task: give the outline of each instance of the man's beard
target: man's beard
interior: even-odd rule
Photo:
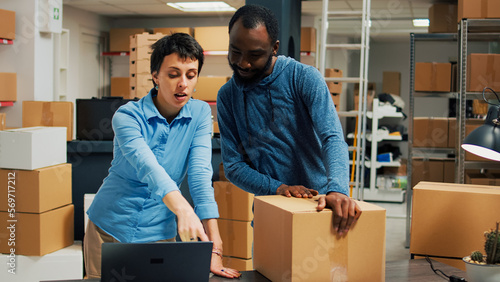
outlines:
[[[239,74],[238,70],[244,70],[240,68],[235,64],[231,64],[231,62],[230,61],[229,64],[237,81],[238,81],[243,84],[243,85],[248,86],[255,84],[259,82],[265,77],[265,73],[270,69],[272,62],[273,55],[271,53],[267,61],[265,66],[261,69],[252,70],[248,70],[254,73],[254,75],[248,78],[243,77]],[[228,60],[229,61],[229,57]]]

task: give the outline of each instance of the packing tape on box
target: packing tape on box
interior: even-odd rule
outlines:
[[[41,124],[45,126],[53,126],[54,120],[54,114],[51,110],[51,103],[49,102],[44,102],[43,104],[42,102],[42,107]]]

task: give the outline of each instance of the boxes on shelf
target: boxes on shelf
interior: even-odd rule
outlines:
[[[252,259],[245,259],[234,257],[224,256],[223,259],[223,265],[227,267],[235,269],[239,271],[248,271],[253,270],[253,264]]]
[[[153,29],[153,33],[161,33],[164,35],[169,35],[175,33],[186,33],[192,36],[193,36],[193,28],[189,27],[164,27],[162,28],[155,28]]]
[[[16,29],[15,20],[15,11],[0,9],[0,38],[14,40],[15,38]]]
[[[336,111],[340,110],[339,105],[340,107],[340,103],[341,101],[340,100],[341,94],[339,94],[331,93],[331,97],[336,109],[338,110]]]
[[[454,159],[432,158],[413,158],[412,164],[411,187],[415,187],[418,183],[422,181],[441,182],[451,183],[455,182],[455,164]]]
[[[482,250],[484,246],[484,231],[492,229],[500,213],[500,188],[479,185],[421,182],[413,190],[412,218],[411,227],[410,254],[460,258],[465,257],[475,250]]]
[[[336,82],[328,81],[326,82],[330,93],[338,94],[342,93],[342,82]],[[343,77],[343,71],[339,69],[331,68],[326,68],[325,71],[325,77]]]
[[[367,85],[367,111],[371,111],[373,107],[373,99],[375,98],[376,92],[376,84],[370,81]],[[354,84],[354,110],[358,110],[359,102],[359,83]]]
[[[22,128],[0,131],[0,168],[17,169],[33,170],[54,165],[62,164],[67,162],[66,131],[66,127],[29,127],[27,128]]]
[[[122,97],[128,99],[130,99],[130,86],[129,77],[111,77],[111,82],[110,86],[111,90],[110,92],[110,96],[115,97]]]
[[[474,91],[481,92],[485,87],[489,87],[498,92],[500,91],[500,54],[480,54],[476,53],[468,55],[467,72],[467,91]]]
[[[492,175],[487,175],[479,173],[472,174],[468,173],[465,178],[465,183],[467,184],[482,185],[496,186],[500,186],[500,175],[496,174]]]
[[[300,51],[303,52],[316,52],[316,28],[312,27],[301,27],[301,34]]]
[[[205,51],[228,51],[229,41],[228,26],[211,26],[209,27],[194,27],[194,37]]]
[[[224,244],[224,255],[228,256],[241,258],[246,259],[252,258],[253,229],[251,225],[251,221],[243,221],[224,219],[218,218],[218,225],[221,238]]]
[[[253,216],[252,207],[253,205],[254,195],[243,190],[239,188],[235,185],[230,182],[226,181],[213,181],[214,192],[214,196],[219,208],[219,215],[221,219],[229,219],[243,221],[253,221]]]
[[[366,202],[357,202],[363,213],[356,223],[344,237],[337,237],[332,225],[333,215],[331,209],[326,209],[321,212],[316,211],[317,202],[313,199],[288,198],[281,196],[260,196],[255,198],[254,241],[254,268],[272,281],[385,281],[385,247],[386,243],[385,228],[386,211],[382,208]]]
[[[135,47],[131,49],[129,57],[129,61],[146,60],[150,60],[152,52],[152,50],[150,47],[146,46],[142,47]]]
[[[401,81],[401,72],[385,71],[383,73],[382,93],[388,93],[398,95],[400,95]]]
[[[15,248],[15,255],[38,256],[42,256],[74,244],[74,206],[70,204],[68,205],[41,213],[26,213],[16,212],[14,219],[10,216],[12,213],[0,211],[0,238],[14,238],[15,245],[11,246],[7,244],[0,244],[0,253],[11,253],[11,248]],[[17,221],[12,222],[13,219]]]
[[[429,19],[428,33],[457,33],[457,4],[438,3],[434,3],[429,9],[428,15]]]
[[[0,72],[0,101],[17,101],[17,73],[10,73]]]
[[[126,51],[130,50],[132,52],[137,51],[134,49],[143,48],[150,49],[151,45],[161,38],[165,35],[160,33],[155,34],[151,34],[146,32],[141,33],[131,34],[128,38],[129,45],[129,49]]]
[[[458,0],[458,10],[457,21],[460,22],[463,18],[471,19],[494,18],[500,18],[500,1],[496,0]]]
[[[466,151],[465,154],[465,161],[485,161],[494,162],[494,160],[487,159],[476,155]],[[470,124],[466,124],[465,129],[465,136],[468,136],[472,131],[481,126],[484,124],[484,120],[482,123]]]
[[[150,59],[144,59],[140,60],[130,61],[129,66],[129,72],[131,75],[134,74],[147,74],[151,75],[151,71],[150,64],[151,64]]]
[[[69,141],[73,140],[74,106],[72,102],[66,101],[47,102],[41,101],[23,101],[22,106],[22,127],[46,126],[67,127],[66,133],[67,135],[66,140]]]
[[[10,261],[9,254],[0,254],[0,262],[3,265],[8,265],[5,271],[0,272],[0,281],[18,282],[35,281],[78,280],[83,279],[83,260],[82,241],[75,241],[72,245],[43,256],[32,256],[16,255],[14,265],[18,266],[14,275],[8,272]]]
[[[198,76],[198,82],[196,86],[196,90],[193,94],[193,98],[206,101],[211,101],[215,102],[217,99],[217,95],[219,90],[229,79],[229,77],[221,76]]]
[[[417,62],[415,66],[415,91],[434,92],[450,92],[451,88],[451,63],[422,62]]]
[[[140,87],[153,88],[154,86],[152,78],[152,75],[148,73],[146,74],[142,73],[138,74],[131,73],[129,80],[129,84],[132,88],[132,86],[139,88]]]
[[[449,130],[448,118],[432,117],[416,117],[413,121],[414,124],[413,129],[413,147],[448,148],[448,139],[449,135],[448,128]]]
[[[449,124],[448,131],[448,148],[455,148],[456,146],[456,141],[457,137],[456,134],[457,127],[456,118],[449,118],[448,120]],[[466,121],[466,125],[474,125],[479,126],[484,124],[484,120],[480,119],[467,119]]]
[[[109,52],[127,52],[130,50],[129,43],[129,36],[142,33],[146,31],[144,28],[111,28],[110,31],[110,35]]]
[[[15,212],[40,213],[67,205],[72,203],[72,168],[70,163],[57,165],[33,170],[16,170],[0,169],[0,190],[3,195],[12,194],[15,198]],[[0,211],[9,211],[8,200],[0,202]]]

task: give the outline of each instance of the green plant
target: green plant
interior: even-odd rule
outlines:
[[[492,230],[484,232],[485,242],[485,249],[486,257],[479,251],[474,251],[470,256],[470,261],[483,262],[487,264],[500,264],[500,239],[499,222],[496,222],[496,230],[490,229]]]

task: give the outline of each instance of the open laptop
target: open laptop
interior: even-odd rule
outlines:
[[[163,281],[190,281],[208,281],[210,274],[210,267],[213,242],[207,242],[198,241],[194,242],[173,242],[151,243],[102,243],[101,281],[104,282],[146,281],[150,282]]]

